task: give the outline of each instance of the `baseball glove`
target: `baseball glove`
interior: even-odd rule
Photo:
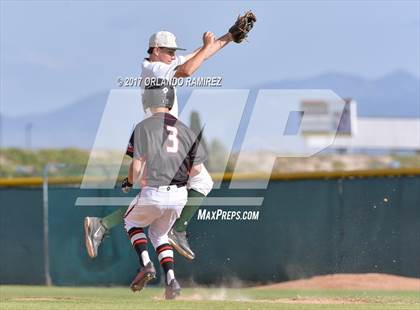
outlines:
[[[250,11],[248,11],[243,15],[238,17],[234,25],[229,29],[229,33],[231,33],[234,42],[239,43],[240,43],[246,38],[248,34],[252,29],[256,21],[256,17],[255,14]]]

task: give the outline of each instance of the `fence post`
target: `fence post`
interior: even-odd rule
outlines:
[[[44,271],[45,283],[47,286],[51,286],[52,282],[50,274],[49,251],[49,231],[48,202],[48,172],[50,165],[46,164],[43,170],[43,240],[44,262]]]

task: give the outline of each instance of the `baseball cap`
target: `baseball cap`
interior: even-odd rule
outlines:
[[[185,50],[187,49],[179,48],[176,43],[176,39],[175,35],[170,32],[166,31],[160,31],[155,33],[150,37],[149,42],[149,48],[156,47],[164,47],[177,50]]]

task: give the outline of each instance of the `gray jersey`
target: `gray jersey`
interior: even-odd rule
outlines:
[[[134,133],[134,158],[143,158],[146,162],[146,166],[142,178],[143,186],[186,185],[189,177],[189,172],[192,166],[203,163],[206,159],[206,154],[197,137],[187,126],[169,113],[157,113],[144,120],[136,126]]]

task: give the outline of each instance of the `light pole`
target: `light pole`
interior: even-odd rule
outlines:
[[[52,285],[52,281],[50,273],[49,247],[49,218],[48,211],[49,213],[48,196],[48,177],[49,169],[53,167],[56,168],[64,168],[67,164],[59,163],[48,163],[44,166],[43,173],[43,239],[44,261],[44,273],[45,283],[48,287]]]

